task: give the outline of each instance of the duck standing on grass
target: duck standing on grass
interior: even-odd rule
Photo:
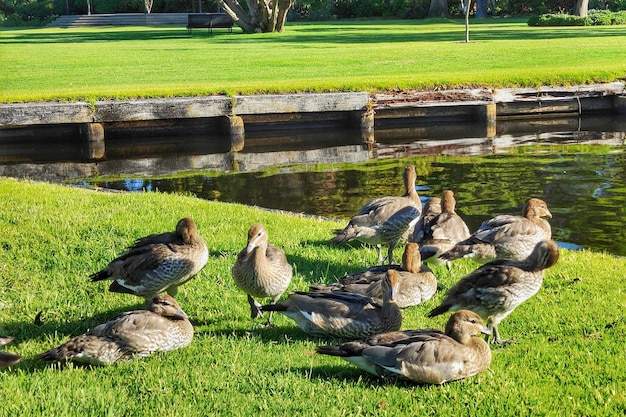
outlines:
[[[78,336],[59,346],[40,354],[39,358],[45,361],[67,361],[71,360],[94,365],[110,365],[120,360],[130,359],[134,357],[146,357],[158,351],[165,352],[183,348],[191,343],[193,336],[193,327],[185,313],[171,296],[164,294],[154,296],[148,306],[148,310],[139,310],[123,313],[110,321],[95,327],[85,334]]]
[[[362,207],[358,213],[352,218],[344,229],[334,230],[336,236],[328,242],[332,244],[339,244],[353,240],[357,240],[366,243],[377,245],[378,255],[378,263],[382,263],[383,259],[380,244],[388,245],[387,262],[393,264],[392,254],[395,247],[399,244],[407,241],[409,235],[421,216],[422,206],[419,196],[415,188],[416,175],[415,166],[406,166],[403,176],[405,192],[402,196],[388,196],[372,200]]]
[[[276,303],[289,286],[292,276],[292,268],[282,251],[269,242],[268,234],[263,224],[253,224],[248,231],[248,238],[246,247],[239,253],[235,264],[232,269],[232,275],[236,285],[246,293],[251,310],[251,318],[258,318],[263,316],[261,305],[253,298],[272,298],[272,302]],[[270,312],[266,325],[271,325],[272,312]]]
[[[559,253],[557,244],[552,240],[545,240],[538,243],[528,258],[522,261],[506,260],[494,260],[482,266],[463,278],[448,291],[444,299],[439,306],[429,312],[429,318],[451,311],[465,309],[473,311],[482,317],[493,335],[492,343],[505,344],[513,340],[501,340],[498,331],[498,325],[506,317],[519,305],[537,293],[543,284],[544,270],[554,265],[558,261]]]
[[[8,352],[0,351],[0,367],[6,367],[14,365],[21,360],[21,356],[19,355]],[[13,339],[12,337],[4,336],[0,336],[0,346],[3,346],[11,342]]]
[[[525,204],[522,211],[522,216],[510,215],[500,215],[482,223],[478,230],[472,234],[469,238],[458,243],[452,248],[440,256],[441,261],[451,261],[461,258],[472,258],[482,263],[495,259],[524,260],[533,250],[537,243],[545,239],[551,239],[551,226],[543,217],[553,217],[544,200],[536,198],[530,198]]]
[[[400,328],[402,321],[402,315],[394,299],[398,284],[398,271],[390,269],[382,282],[383,300],[382,306],[376,303],[370,298],[359,294],[336,292],[296,292],[283,301],[262,307],[264,311],[278,311],[294,320],[303,331],[313,336],[346,338],[347,339],[356,339],[365,337],[378,333],[396,330]]]
[[[335,283],[328,285],[310,285],[310,291],[337,291],[361,294],[370,297],[377,303],[381,304],[383,300],[383,294],[382,285],[384,277],[389,269],[394,269],[398,271],[399,282],[397,290],[394,295],[396,303],[400,308],[404,308],[420,304],[428,300],[435,294],[437,287],[437,280],[431,269],[422,264],[418,244],[410,242],[405,247],[401,265],[380,265],[342,277]]]
[[[481,317],[472,311],[462,310],[452,315],[446,324],[445,333],[438,330],[410,330],[385,333],[376,335],[365,340],[349,342],[340,345],[318,346],[317,353],[340,357],[371,374],[382,377],[397,377],[419,383],[432,384],[440,384],[473,376],[487,369],[491,362],[491,352],[487,343],[482,339],[473,336],[490,331],[484,327]]]
[[[455,211],[456,205],[456,201],[452,190],[444,190],[442,194],[441,203],[441,213],[431,218],[430,221],[424,223],[423,227],[414,233],[413,240],[419,244],[421,257],[426,262],[434,261],[437,265],[439,255],[448,251],[458,243],[470,237],[470,231],[464,220]]]
[[[113,280],[108,290],[113,292],[133,294],[144,298],[147,302],[160,292],[166,292],[172,296],[176,296],[179,286],[185,283],[198,274],[208,261],[208,249],[204,241],[197,232],[197,226],[191,218],[184,218],[178,221],[175,231],[159,234],[155,234],[139,239],[121,255],[112,261],[102,270],[90,276],[90,281]]]

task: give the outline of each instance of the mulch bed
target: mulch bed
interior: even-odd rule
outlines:
[[[374,106],[380,106],[411,103],[444,102],[484,101],[494,101],[492,90],[482,89],[467,90],[422,91],[416,90],[395,90],[371,94],[371,99]]]

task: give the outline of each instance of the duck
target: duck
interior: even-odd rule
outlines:
[[[387,262],[393,265],[393,251],[396,246],[407,241],[410,234],[421,216],[422,210],[422,204],[415,187],[416,175],[415,167],[411,165],[405,167],[403,177],[405,192],[402,196],[386,196],[372,200],[365,204],[343,229],[338,229],[333,232],[337,235],[328,242],[333,245],[355,240],[365,243],[376,245],[378,253],[378,264],[382,263],[384,259],[381,250],[381,245],[388,245]]]
[[[165,292],[174,297],[177,293],[179,286],[185,283],[198,274],[208,261],[208,249],[203,239],[198,233],[196,223],[190,218],[183,218],[178,221],[175,231],[150,235],[139,239],[123,253],[112,261],[104,268],[88,277],[92,281],[113,280],[109,287],[110,292],[133,294],[143,298],[148,302],[157,294]]]
[[[382,305],[376,303],[369,297],[354,293],[334,292],[297,292],[289,295],[286,300],[270,305],[263,306],[263,311],[278,311],[295,321],[304,332],[312,336],[351,339],[357,339],[383,332],[398,330],[402,323],[402,314],[395,300],[395,295],[399,282],[398,270],[390,269],[382,282],[383,298]]]
[[[468,238],[460,242],[439,257],[442,262],[451,261],[461,258],[472,258],[480,263],[484,263],[494,259],[525,260],[533,250],[537,243],[545,239],[551,239],[551,225],[544,217],[553,218],[545,201],[534,197],[527,200],[522,209],[522,216],[512,215],[499,215],[482,223],[480,227]]]
[[[448,189],[443,191],[440,201],[440,213],[429,218],[431,219],[424,222],[424,226],[419,230],[416,228],[412,239],[419,244],[420,252],[423,261],[428,263],[441,264],[438,256],[451,249],[459,242],[469,238],[470,236],[470,231],[466,223],[456,212],[456,201],[453,190]]]
[[[189,318],[173,298],[167,294],[159,294],[150,301],[147,310],[137,310],[126,312],[105,323],[98,325],[89,331],[39,355],[39,359],[49,362],[63,362],[72,361],[92,365],[111,365],[119,361],[147,357],[158,351],[167,352],[186,347],[192,342],[194,330]]]
[[[412,241],[406,244],[401,265],[383,265],[375,266],[359,272],[344,276],[334,283],[329,285],[310,285],[310,291],[335,291],[355,293],[371,297],[377,304],[383,304],[382,282],[388,270],[393,269],[398,271],[399,283],[394,298],[398,307],[405,308],[420,304],[430,299],[437,291],[437,280],[432,270],[427,266],[422,264],[418,245]]]
[[[442,212],[441,203],[441,198],[437,197],[432,197],[427,199],[423,206],[422,214],[415,226],[413,233],[409,237],[409,241],[414,242],[420,242],[423,238],[426,231],[426,227]]]
[[[396,331],[376,335],[364,340],[348,342],[341,345],[318,346],[316,350],[319,354],[338,356],[367,372],[379,377],[393,377],[422,384],[443,384],[447,382],[468,378],[478,374],[489,368],[492,358],[490,346],[481,338],[474,336],[489,333],[489,329],[485,327],[480,315],[468,310],[460,310],[451,315],[445,327],[445,332],[433,329]]]
[[[22,356],[8,352],[0,351],[0,367],[6,367],[11,366],[17,364],[21,360]],[[0,346],[8,345],[13,339],[13,337],[7,336],[0,336]]]
[[[483,265],[461,279],[452,287],[448,290],[442,302],[428,313],[428,317],[434,317],[447,312],[452,312],[462,309],[474,311],[485,321],[492,334],[492,343],[499,344],[509,344],[513,339],[502,340],[499,335],[498,326],[503,319],[513,312],[515,308],[536,294],[542,286],[545,270],[555,264],[559,257],[559,251],[557,243],[552,240],[543,240],[537,244],[528,258],[522,261],[512,260],[494,260]]]
[[[232,269],[232,276],[237,287],[246,293],[251,312],[251,319],[259,318],[263,316],[260,303],[254,298],[271,298],[273,303],[276,303],[287,289],[291,281],[293,273],[292,267],[288,262],[284,252],[269,242],[268,232],[263,224],[258,223],[253,225],[248,229],[247,246],[239,252],[237,259]],[[271,325],[272,313],[271,311],[265,325]]]

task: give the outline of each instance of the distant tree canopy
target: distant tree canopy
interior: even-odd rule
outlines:
[[[368,18],[385,18],[408,19],[424,18],[429,16],[429,11],[435,2],[436,15],[432,10],[430,15],[436,16],[463,17],[463,9],[461,0],[297,0],[275,0],[246,0],[239,2],[235,0],[222,0],[224,5],[237,3],[242,9],[242,15],[250,18],[249,23],[255,24],[264,12],[268,17],[268,27],[281,30],[283,16],[288,21],[304,20],[309,21],[321,21],[335,19]],[[56,16],[67,14],[87,14],[87,0],[0,0],[0,25],[5,26],[32,26],[43,25]],[[584,0],[480,0],[485,3],[487,16],[525,16],[549,13],[565,13],[576,14]],[[221,0],[153,0],[151,13],[178,12],[214,12],[223,7],[218,4]],[[90,0],[92,13],[118,13],[145,12],[145,0]],[[626,10],[626,0],[589,0],[588,8],[615,11]],[[264,5],[250,13],[250,5]],[[276,19],[271,21],[274,4],[278,6],[275,13]],[[279,15],[280,10],[287,12],[286,16]],[[483,12],[481,3],[478,11]],[[259,31],[266,31],[259,26]]]

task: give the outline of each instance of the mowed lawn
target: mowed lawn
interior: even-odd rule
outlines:
[[[0,102],[182,96],[217,94],[330,91],[374,91],[394,88],[421,89],[484,86],[531,86],[609,82],[626,78],[626,30],[622,27],[528,27],[525,19],[489,19],[471,22],[471,43],[464,43],[464,24],[463,20],[345,22],[288,24],[284,33],[262,34],[244,34],[236,27],[232,34],[220,29],[209,35],[206,30],[196,29],[191,36],[184,27],[94,27],[74,29],[45,28],[0,30]]]
[[[358,245],[330,246],[327,241],[342,223],[281,214],[239,205],[205,201],[193,197],[152,193],[106,193],[0,178],[0,333],[15,336],[15,341],[2,349],[24,355],[23,361],[11,368],[0,368],[0,416],[252,416],[617,416],[626,413],[626,330],[624,286],[626,260],[601,253],[562,250],[559,262],[548,270],[540,293],[516,309],[499,327],[503,338],[514,337],[517,343],[493,349],[491,369],[472,378],[439,386],[424,386],[371,377],[341,359],[314,354],[315,347],[332,341],[307,336],[289,319],[277,313],[273,327],[263,329],[250,319],[245,295],[237,289],[229,273],[238,253],[245,245],[247,228],[257,221],[265,224],[272,242],[284,250],[295,271],[289,291],[306,289],[310,282],[329,282],[346,273],[360,270],[375,263],[376,250]],[[181,350],[103,368],[49,365],[37,359],[36,355],[127,310],[141,308],[144,301],[131,295],[108,293],[106,282],[89,282],[88,278],[138,237],[173,229],[179,217],[193,216],[209,248],[210,260],[197,277],[181,287],[176,299],[191,318],[197,332],[191,345]],[[444,266],[435,268],[439,292],[425,304],[405,309],[403,328],[442,328],[449,315],[428,319],[427,314],[457,280],[477,266],[468,260],[455,263],[449,272]]]

